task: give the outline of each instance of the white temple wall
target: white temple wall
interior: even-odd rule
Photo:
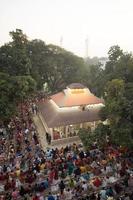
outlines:
[[[56,103],[52,100],[50,100],[55,109],[59,111],[60,112],[68,112],[72,111],[70,112],[76,111],[80,109],[82,109],[80,108],[84,106],[78,106],[64,107],[58,107]],[[84,107],[88,109],[88,110],[91,109],[96,109],[104,107],[104,104],[100,103],[99,104],[95,104],[85,105]]]

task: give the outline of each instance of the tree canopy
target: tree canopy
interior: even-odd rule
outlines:
[[[29,41],[27,48],[28,53],[30,60],[31,58],[32,68],[31,73],[33,77],[34,77],[38,84],[38,88],[42,87],[44,83],[47,83],[50,91],[53,92],[63,89],[66,85],[72,82],[79,82],[81,78],[80,76],[84,69],[84,63],[83,59],[76,56],[70,52],[67,51],[57,46],[50,44],[52,45],[46,45],[43,41],[39,40],[32,40],[34,41]]]
[[[132,149],[133,145],[133,97],[133,54],[125,52],[117,45],[113,46],[109,49],[108,56],[108,60],[105,66],[105,69],[97,65],[88,67],[89,73],[86,75],[89,77],[88,84],[92,90],[94,89],[94,93],[96,93],[103,96],[105,101],[105,107],[101,111],[100,115],[102,120],[108,119],[108,124],[110,132],[109,135],[112,142],[119,145],[127,146]],[[85,137],[86,131],[82,130],[80,134],[82,141],[89,146],[94,140],[98,140],[100,145],[99,137],[104,138],[108,131],[103,129],[103,126],[98,126],[93,134],[89,134],[89,136]],[[91,137],[88,140],[87,137]]]
[[[67,85],[73,82],[82,82],[82,74],[84,74],[84,60],[70,52],[69,52],[64,49],[54,45],[50,44],[51,45],[46,45],[44,41],[37,39],[30,41],[26,35],[19,29],[14,30],[9,33],[11,37],[12,41],[0,47],[0,73],[3,74],[0,85],[2,92],[3,90],[2,97],[0,100],[1,104],[1,109],[0,118],[3,119],[4,115],[10,117],[18,102],[20,101],[32,92],[37,87],[38,91],[39,90],[43,89],[43,85],[46,84],[48,88],[49,92],[53,93],[62,89]],[[11,100],[13,102],[10,104]]]
[[[15,112],[17,104],[21,101],[22,101],[22,98],[26,98],[30,93],[34,91],[36,87],[36,83],[35,81],[30,74],[31,67],[31,63],[26,50],[27,46],[26,46],[28,41],[26,36],[27,35],[23,34],[22,30],[16,29],[16,31],[14,31],[10,32],[10,36],[12,37],[12,41],[4,45],[0,48],[0,89],[1,93],[0,104],[0,120],[3,121],[9,119]]]

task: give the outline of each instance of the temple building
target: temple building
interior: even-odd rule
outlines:
[[[93,94],[92,94],[88,88],[83,85],[79,83],[74,83],[69,85],[62,91],[53,95],[48,99],[38,103],[40,104],[38,105],[41,118],[45,127],[46,131],[51,134],[52,140],[71,137],[76,136],[79,129],[80,128],[88,128],[95,129],[96,125],[98,124],[100,120],[99,113],[100,109],[104,106],[104,100],[97,97]]]

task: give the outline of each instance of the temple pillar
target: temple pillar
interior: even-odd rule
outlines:
[[[67,139],[68,137],[68,126],[65,127],[65,133]]]
[[[80,128],[83,128],[83,123],[80,123]]]
[[[91,130],[94,131],[96,127],[96,125],[95,120],[93,123],[92,121]]]
[[[49,128],[49,132],[51,136],[51,140],[53,140],[53,128]]]
[[[94,131],[96,127],[96,122],[94,121],[93,123],[94,127]]]

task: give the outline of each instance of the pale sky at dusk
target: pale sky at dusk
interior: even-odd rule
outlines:
[[[125,51],[133,51],[133,0],[0,0],[0,45],[1,45],[10,40],[9,31],[15,30],[17,28],[22,29],[25,34],[31,39],[40,39],[44,40],[47,44],[52,43],[56,45],[60,45],[60,41],[61,35],[63,38],[62,47],[80,56],[85,57],[85,40],[88,36],[89,45],[89,49],[88,53],[90,57],[95,56],[106,56],[110,46],[118,44]]]

